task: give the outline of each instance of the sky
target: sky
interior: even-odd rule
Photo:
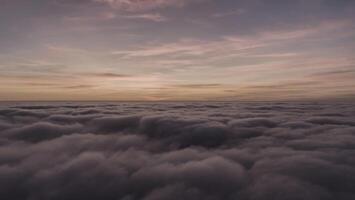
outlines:
[[[227,101],[231,100],[254,101],[295,100],[355,100],[355,1],[351,0],[25,0],[0,0],[0,100],[7,101],[87,100],[148,101],[181,101],[198,100]]]

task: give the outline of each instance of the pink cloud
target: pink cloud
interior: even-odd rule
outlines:
[[[187,4],[193,1],[199,1],[197,0],[92,0],[95,2],[107,4],[111,6],[112,8],[124,10],[129,11],[139,11],[150,10],[158,8],[167,7],[171,6],[174,7],[182,7]]]

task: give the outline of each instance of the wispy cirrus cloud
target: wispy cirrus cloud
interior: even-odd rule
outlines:
[[[139,11],[150,10],[158,8],[169,7],[182,7],[189,3],[199,1],[197,0],[92,0],[95,2],[100,3],[107,4],[113,8],[116,9],[124,10],[129,11]]]
[[[87,22],[85,23],[94,22],[98,22],[109,21],[126,19],[135,20],[140,20],[156,22],[164,22],[169,20],[169,18],[159,13],[153,13],[133,14],[120,14],[113,12],[101,12],[94,15],[92,14],[88,16],[65,16],[64,21],[76,23],[74,22],[80,23]]]
[[[157,22],[161,22],[168,21],[168,18],[158,13],[147,13],[145,14],[133,15],[129,15],[123,16],[121,17],[128,19],[138,19],[152,21]]]
[[[202,0],[56,0],[57,3],[71,4],[75,5],[90,4],[97,4],[106,5],[113,9],[126,11],[131,12],[135,12],[151,10],[168,7],[175,7],[179,8],[183,7],[188,4],[195,2],[204,1]]]
[[[241,15],[247,12],[246,10],[242,9],[238,9],[234,10],[228,11],[216,13],[211,16],[215,18],[220,18],[230,16]]]
[[[205,95],[210,97],[221,96],[220,91],[241,91],[240,87],[248,88],[261,97],[272,90],[280,95],[287,95],[288,90],[297,91],[297,95],[310,95],[302,88],[306,88],[314,94],[335,92],[343,90],[351,90],[354,78],[353,68],[354,30],[354,22],[350,21],[354,4],[349,1],[297,1],[259,0],[255,1],[233,0],[220,1],[206,0],[51,0],[38,2],[34,1],[8,0],[0,9],[6,23],[0,23],[0,65],[1,95],[7,92],[13,94],[17,93],[25,97],[33,90],[33,98],[39,97],[41,87],[49,89],[42,93],[50,93],[52,98],[70,98],[79,91],[66,88],[81,85],[96,85],[95,92],[87,93],[88,88],[83,88],[83,99],[116,92],[118,98],[122,98],[121,92],[132,93],[124,97],[135,99],[145,97],[199,99],[200,95]],[[284,82],[291,79],[295,81],[308,81],[312,79],[320,82],[323,87],[312,88],[302,84],[297,87]],[[142,90],[148,88],[158,88],[150,94]],[[250,88],[255,85],[264,87]],[[71,92],[61,92],[67,90]]]
[[[171,87],[176,88],[193,89],[203,89],[218,88],[224,86],[221,84],[214,83],[210,83],[208,84],[180,84],[170,85]]]
[[[342,28],[350,24],[348,21],[327,21],[311,27],[297,27],[291,30],[263,31],[253,35],[247,36],[233,35],[221,37],[219,40],[209,41],[201,40],[185,39],[172,43],[151,44],[137,47],[137,48],[130,50],[124,50],[112,51],[111,54],[120,56],[124,58],[139,57],[145,57],[169,55],[186,55],[197,56],[204,55],[215,52],[220,53],[224,56],[251,49],[269,47],[273,45],[278,45],[281,43],[288,43],[297,40],[317,37],[321,34],[325,34]],[[288,53],[274,54],[263,55],[266,57],[293,56],[296,54]],[[254,55],[257,56],[264,56],[262,55]]]
[[[110,72],[106,72],[108,73],[99,73],[87,74],[89,75],[98,77],[109,78],[123,78],[132,77],[131,75],[123,74],[114,73]]]

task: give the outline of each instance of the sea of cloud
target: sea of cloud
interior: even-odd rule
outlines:
[[[332,200],[355,200],[355,104],[343,103],[231,103],[227,102],[211,103],[70,103],[43,103],[1,103],[0,108],[0,198],[6,200],[90,200],[94,199],[115,200],[203,200]]]

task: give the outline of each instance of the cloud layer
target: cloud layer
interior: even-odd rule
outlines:
[[[0,195],[5,199],[29,199],[33,200],[48,199],[97,199],[152,200],[175,199],[212,199],[281,200],[354,199],[355,175],[355,122],[355,106],[351,104],[281,103],[86,103],[27,103],[16,104],[15,103],[0,106],[0,187]]]

